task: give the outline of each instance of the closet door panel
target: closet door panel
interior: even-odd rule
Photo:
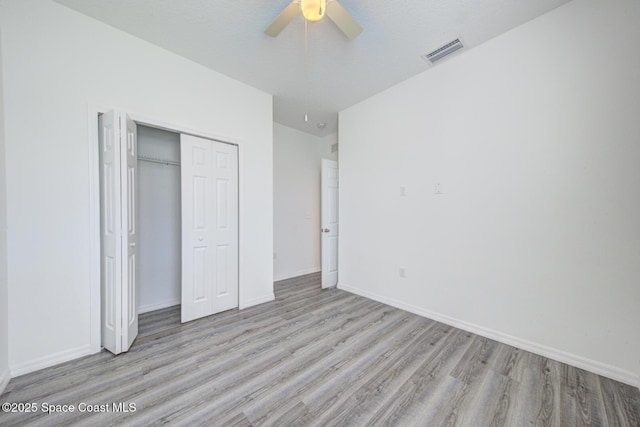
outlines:
[[[112,111],[99,116],[100,167],[101,257],[101,341],[104,348],[115,354],[127,351],[137,336],[138,330],[137,293],[137,208],[137,126],[125,113]]]
[[[120,117],[121,129],[122,162],[121,167],[122,174],[121,181],[121,197],[123,205],[122,210],[122,229],[126,236],[123,240],[122,253],[126,256],[126,260],[123,264],[122,289],[122,351],[128,351],[138,334],[137,267],[137,188],[137,125],[123,112]]]
[[[103,347],[114,354],[121,353],[121,325],[119,319],[121,311],[121,276],[122,272],[120,215],[120,180],[119,165],[120,153],[118,116],[113,112],[103,114],[99,118],[100,185],[101,229],[101,342]]]
[[[216,181],[215,192],[216,212],[215,231],[216,253],[215,308],[216,312],[227,310],[238,306],[238,155],[237,146],[218,142],[213,142],[215,160],[213,173]]]
[[[181,153],[182,229],[182,304],[181,311],[182,323],[212,314],[214,309],[212,284],[214,267],[213,244],[212,240],[214,227],[213,220],[214,204],[212,184],[213,180],[211,164],[212,160],[212,149],[210,141],[188,135],[181,135],[180,149]]]
[[[230,145],[188,135],[181,135],[182,223],[182,322],[188,321],[233,308],[238,307],[238,179],[237,146]]]

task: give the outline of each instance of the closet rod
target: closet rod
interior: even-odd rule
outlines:
[[[171,160],[167,160],[156,158],[145,156],[138,156],[137,159],[139,160],[157,163],[168,165],[180,166],[180,162],[173,161]]]

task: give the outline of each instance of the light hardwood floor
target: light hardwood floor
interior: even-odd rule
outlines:
[[[0,426],[108,425],[138,425],[307,426],[640,426],[640,393],[639,389],[336,289],[321,290],[318,273],[275,283],[276,301],[240,311],[234,310],[181,325],[178,307],[140,315],[140,335],[128,353],[116,357],[104,352],[12,379],[0,402],[28,402],[76,405],[76,412],[49,415],[39,412],[28,414],[0,413]],[[81,403],[108,404],[111,412],[99,414],[80,413],[77,406]],[[113,412],[112,402],[137,405],[135,412]]]

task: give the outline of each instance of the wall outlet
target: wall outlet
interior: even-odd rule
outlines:
[[[276,260],[277,259],[277,255],[275,251],[273,254],[273,260]]]
[[[404,267],[400,267],[398,271],[399,273],[399,277],[404,278],[406,277],[406,271]]]
[[[401,197],[405,197],[406,195],[406,187],[404,186],[400,186],[400,195]]]
[[[440,195],[438,194],[443,194],[442,184],[438,182],[439,183],[435,183],[435,188],[434,190],[435,194]]]

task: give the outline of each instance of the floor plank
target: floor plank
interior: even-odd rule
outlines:
[[[139,335],[129,352],[116,356],[103,352],[12,379],[0,398],[2,402],[35,402],[40,410],[43,404],[108,404],[108,413],[73,412],[46,414],[41,411],[30,413],[0,413],[1,426],[118,426],[123,425],[240,426],[640,426],[640,391],[636,388],[336,289],[321,290],[319,274],[312,274],[275,283],[275,300],[255,307],[229,311],[181,325],[179,305],[140,315]],[[135,411],[116,412],[112,403],[135,404]]]

